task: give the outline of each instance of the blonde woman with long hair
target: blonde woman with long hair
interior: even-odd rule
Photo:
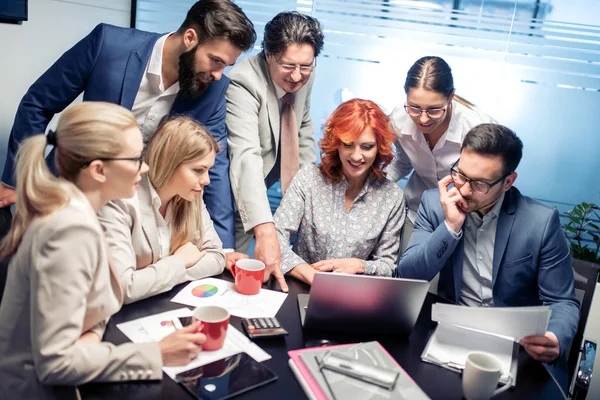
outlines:
[[[162,124],[152,138],[146,152],[146,160],[150,166],[148,177],[143,177],[134,198],[113,201],[107,204],[98,214],[111,250],[111,265],[118,273],[125,295],[125,302],[133,302],[168,290],[182,282],[220,274],[225,267],[225,258],[221,243],[202,199],[204,188],[210,181],[208,173],[214,164],[219,148],[218,144],[205,128],[193,120],[185,117],[177,117]]]
[[[16,209],[11,230],[0,246],[1,257],[11,257],[6,288],[0,308],[0,398],[37,399],[54,398],[52,385],[78,385],[91,381],[109,381],[162,379],[162,365],[185,365],[198,354],[206,336],[195,332],[196,326],[180,330],[157,343],[115,345],[101,341],[108,318],[120,309],[123,297],[119,282],[109,265],[104,235],[95,214],[109,201],[133,196],[142,176],[149,168],[142,160],[143,142],[140,130],[132,113],[118,105],[96,102],[85,102],[65,110],[60,118],[56,132],[34,136],[21,144],[17,157],[17,196]],[[47,143],[56,147],[56,162],[61,178],[53,176],[44,161],[44,151]]]

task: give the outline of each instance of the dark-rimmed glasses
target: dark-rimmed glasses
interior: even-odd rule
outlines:
[[[439,119],[443,117],[448,107],[440,108],[436,108],[420,109],[422,108],[404,104],[404,108],[408,115],[412,117],[420,117],[424,111],[431,119]]]
[[[469,178],[457,170],[456,166],[460,159],[452,165],[451,170],[451,175],[453,180],[455,184],[462,185],[469,182],[471,189],[475,192],[482,194],[487,194],[491,188],[501,182],[513,172],[507,173],[497,180],[490,184],[480,181]]]
[[[97,158],[84,162],[81,166],[82,170],[88,167],[92,162],[96,160],[105,161],[114,161],[118,160],[135,161],[138,163],[138,167],[137,171],[139,172],[143,163],[144,159],[144,155],[142,153],[142,155],[138,157],[134,157],[112,158]]]

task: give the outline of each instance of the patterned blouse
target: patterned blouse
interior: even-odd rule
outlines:
[[[391,276],[399,257],[400,237],[405,218],[405,207],[403,191],[395,183],[385,179],[378,180],[371,174],[359,194],[353,202],[348,212],[345,211],[345,194],[349,184],[345,179],[335,185],[329,182],[316,166],[306,165],[296,174],[277,211],[274,218],[281,250],[281,268],[284,274],[302,263],[311,264],[322,260],[340,258],[357,258],[365,261],[366,273],[372,275]],[[294,246],[290,249],[290,238],[297,234]]]

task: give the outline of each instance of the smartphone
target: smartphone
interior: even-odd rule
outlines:
[[[597,348],[597,344],[594,340],[586,339],[584,342],[576,375],[576,384],[584,388],[588,388],[591,381],[596,353]]]
[[[597,342],[590,339],[585,339],[580,350],[576,373],[571,383],[570,391],[572,400],[582,400],[586,398],[589,386],[590,386],[596,355],[597,347]]]
[[[239,353],[187,371],[177,374],[175,380],[182,385],[197,399],[210,400],[219,400],[228,399],[239,394],[264,385],[274,381],[279,377],[263,364],[256,361],[245,353]]]

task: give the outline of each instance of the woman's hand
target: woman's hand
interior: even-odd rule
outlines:
[[[178,257],[184,264],[186,269],[191,267],[195,265],[206,253],[206,251],[200,251],[197,246],[190,242],[187,242],[182,245],[175,251],[173,255]]]
[[[236,263],[238,260],[245,259],[249,259],[249,256],[243,253],[239,252],[230,252],[225,254],[226,262],[225,267],[228,271],[232,271],[231,270],[232,265]]]
[[[363,260],[355,258],[345,258],[343,259],[333,259],[323,260],[313,264],[311,264],[311,267],[320,272],[337,272],[349,274],[365,274],[365,263]]]
[[[78,340],[79,342],[84,343],[100,343],[101,339],[99,335],[92,331],[87,331],[82,334]]]
[[[205,342],[206,338],[204,334],[195,332],[201,323],[195,322],[188,326],[173,333],[165,337],[158,343],[163,361],[163,366],[180,366],[185,365],[195,358],[202,349],[201,345]]]

